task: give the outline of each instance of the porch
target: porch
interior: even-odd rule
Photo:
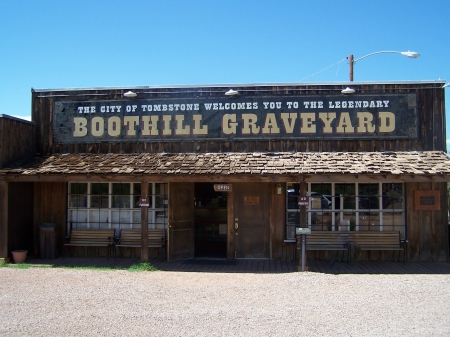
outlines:
[[[257,259],[238,259],[234,260],[216,259],[192,259],[172,262],[168,262],[162,258],[154,258],[149,260],[150,264],[162,271],[189,272],[230,273],[290,273],[298,271],[298,261],[292,261]],[[349,263],[335,261],[308,261],[309,272],[332,274],[450,274],[450,263],[446,262],[406,262],[404,266],[401,262],[379,261],[353,261]],[[127,269],[133,265],[140,262],[140,258],[117,258],[117,259],[102,257],[62,257],[51,260],[29,257],[25,263],[38,266],[48,265],[55,267],[88,267],[92,266],[99,267],[117,269]]]

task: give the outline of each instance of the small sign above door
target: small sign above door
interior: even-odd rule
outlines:
[[[259,205],[259,196],[244,196],[244,205]]]
[[[228,192],[232,191],[232,185],[230,184],[214,184],[214,190],[220,192]]]

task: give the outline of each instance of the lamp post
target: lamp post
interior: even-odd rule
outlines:
[[[350,81],[353,81],[354,68],[354,64],[358,61],[365,58],[376,54],[387,53],[395,53],[400,54],[409,58],[416,58],[420,57],[420,54],[416,52],[406,51],[408,52],[390,51],[380,51],[372,53],[371,53],[361,57],[355,60],[353,54],[350,54],[348,58],[349,60],[349,73]]]

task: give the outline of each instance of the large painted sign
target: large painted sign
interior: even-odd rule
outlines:
[[[103,101],[58,101],[53,104],[53,134],[55,143],[122,142],[180,141],[191,140],[222,140],[317,139],[417,139],[418,131],[417,100],[415,94],[398,95],[306,96],[289,96],[202,98],[184,98],[146,99]]]

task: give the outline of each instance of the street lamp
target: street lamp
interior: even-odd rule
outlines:
[[[350,81],[353,81],[353,72],[354,64],[358,61],[365,58],[376,54],[387,53],[395,53],[400,54],[409,58],[416,58],[420,57],[420,54],[416,52],[406,51],[408,52],[390,51],[380,51],[372,53],[371,53],[357,59],[354,59],[354,58],[353,54],[350,54],[348,58],[349,60],[349,69]]]

